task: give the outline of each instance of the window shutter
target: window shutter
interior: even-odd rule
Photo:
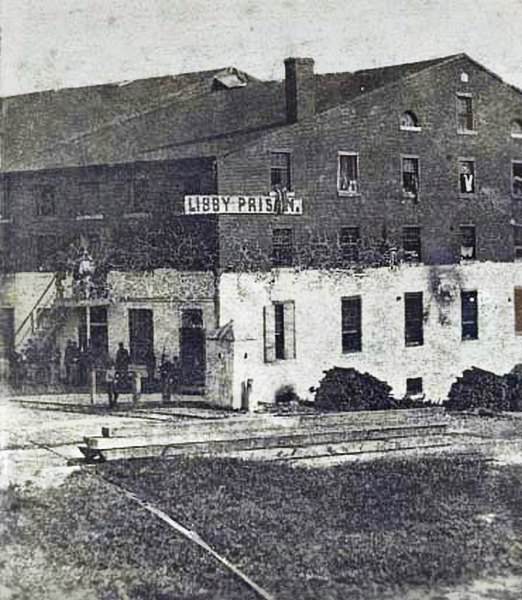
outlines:
[[[284,326],[285,330],[284,341],[285,347],[284,349],[285,359],[290,359],[295,358],[296,354],[295,343],[295,306],[294,302],[284,302]]]
[[[264,359],[266,363],[275,361],[275,313],[273,304],[263,307],[264,325]]]
[[[515,288],[515,332],[521,334],[522,334],[522,288]]]

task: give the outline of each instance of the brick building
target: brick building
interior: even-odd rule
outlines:
[[[353,366],[387,380],[397,395],[421,391],[434,400],[444,398],[454,377],[471,364],[506,372],[522,359],[522,221],[522,93],[464,54],[427,61],[342,74],[314,74],[312,59],[287,59],[284,82],[262,82],[235,68],[2,99],[2,180],[0,246],[3,268],[1,301],[4,346],[19,347],[29,335],[38,336],[38,316],[62,350],[67,338],[89,339],[111,352],[123,340],[138,364],[152,348],[158,358],[165,348],[183,358],[185,384],[205,385],[208,398],[232,406],[273,400],[279,387],[291,385],[304,397],[330,366]],[[107,295],[95,298],[56,297],[54,275],[73,246],[85,248],[106,268]]]

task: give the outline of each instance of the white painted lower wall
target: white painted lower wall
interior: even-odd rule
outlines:
[[[465,369],[473,365],[500,373],[508,372],[516,363],[522,362],[522,336],[515,335],[514,300],[514,286],[522,286],[522,265],[518,263],[473,263],[443,267],[404,266],[395,271],[385,268],[368,270],[362,277],[346,272],[293,271],[284,269],[268,274],[222,274],[220,281],[220,322],[225,323],[233,318],[235,339],[234,396],[241,394],[241,382],[253,379],[253,402],[272,402],[277,389],[284,384],[292,384],[300,396],[311,398],[309,387],[318,385],[324,370],[334,366],[353,367],[389,382],[396,397],[405,394],[407,378],[422,377],[426,397],[437,402],[444,400],[454,379]],[[296,358],[267,364],[264,360],[263,343],[263,307],[273,301],[295,301]],[[341,332],[341,297],[360,295],[362,299],[362,352],[343,354]],[[404,294],[408,292],[422,292],[425,308],[424,345],[416,347],[406,347],[404,337]],[[461,340],[461,309],[460,290],[478,292],[479,340]],[[438,281],[443,281],[454,294],[452,302],[437,302]]]

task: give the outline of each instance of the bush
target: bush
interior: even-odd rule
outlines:
[[[275,400],[276,404],[288,404],[292,402],[299,402],[300,399],[292,385],[287,384],[282,386],[276,391],[275,396]]]
[[[361,373],[355,369],[334,367],[326,372],[315,392],[315,405],[319,410],[334,411],[380,410],[393,408],[394,402],[391,396],[391,386],[367,373]]]

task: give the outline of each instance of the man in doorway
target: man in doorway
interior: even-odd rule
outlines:
[[[166,402],[170,401],[172,392],[172,386],[173,364],[170,360],[167,354],[163,353],[162,358],[162,362],[160,366],[161,389],[162,391],[162,401]]]

